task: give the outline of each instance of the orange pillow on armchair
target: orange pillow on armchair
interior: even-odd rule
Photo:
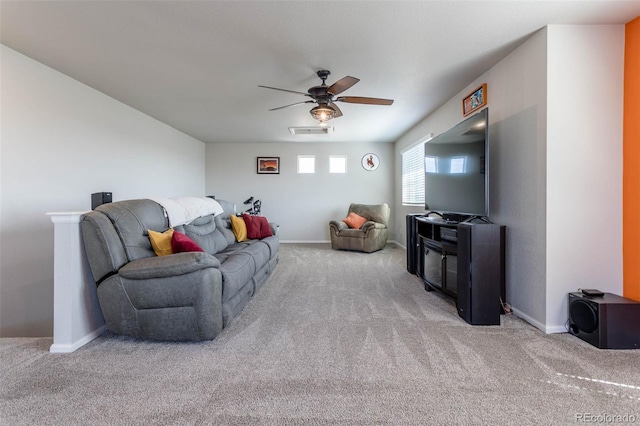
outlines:
[[[343,223],[344,221],[350,228],[359,229],[366,221],[367,223],[367,219],[353,212],[350,212],[347,218],[343,219]]]

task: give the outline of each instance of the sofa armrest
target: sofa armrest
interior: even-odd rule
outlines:
[[[329,224],[330,228],[333,228],[336,233],[344,229],[346,229],[349,227],[348,226],[345,222],[332,220]]]
[[[219,260],[213,256],[203,252],[186,252],[171,255],[145,258],[133,261],[122,267],[117,273],[122,277],[128,279],[140,280],[156,278],[161,278],[182,275],[207,268],[219,268],[220,264]]]
[[[384,224],[372,221],[367,221],[362,225],[360,229],[364,231],[365,233],[372,229],[383,229],[388,228]]]
[[[154,340],[189,340],[196,341],[213,339],[223,328],[222,289],[222,275],[220,269],[203,265],[213,266],[216,262],[193,262],[194,257],[205,259],[204,253],[192,253],[185,256],[173,255],[156,258],[140,259],[120,269],[131,277],[127,278],[120,274],[110,276],[97,289],[100,306],[108,328],[113,333]],[[183,270],[175,267],[175,261],[159,260],[172,257],[193,258],[189,263],[198,263],[204,267],[181,275],[177,274]],[[162,267],[152,269],[152,274],[145,266],[150,263],[163,263]],[[158,277],[150,277],[161,271],[175,274]]]

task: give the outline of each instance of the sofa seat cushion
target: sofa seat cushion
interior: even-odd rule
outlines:
[[[269,247],[269,257],[270,259],[278,255],[279,249],[279,237],[275,235],[272,236],[264,238],[259,241],[265,244]]]
[[[255,270],[258,271],[264,265],[268,263],[270,256],[270,251],[269,246],[265,244],[258,240],[254,240],[249,244],[245,245],[238,253],[245,253],[250,255],[255,265]]]
[[[256,271],[255,262],[250,254],[237,251],[228,251],[226,250],[214,256],[221,262],[220,270],[222,274],[222,302],[224,303],[235,295],[246,283],[250,281]]]

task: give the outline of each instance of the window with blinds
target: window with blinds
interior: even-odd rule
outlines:
[[[402,205],[417,205],[424,206],[425,202],[425,170],[424,145],[427,141],[422,141],[411,147],[401,153],[402,159]]]

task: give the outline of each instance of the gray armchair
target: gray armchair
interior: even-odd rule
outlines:
[[[379,205],[369,205],[352,203],[349,208],[347,215],[352,212],[367,219],[367,221],[358,229],[350,228],[343,220],[329,222],[329,228],[332,248],[336,249],[360,251],[369,253],[380,250],[386,245],[388,237],[388,223],[390,212],[390,208],[386,203]]]

